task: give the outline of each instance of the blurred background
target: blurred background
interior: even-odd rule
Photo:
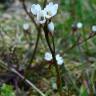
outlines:
[[[60,53],[63,56],[64,60],[64,69],[63,67],[61,68],[62,78],[62,84],[64,95],[65,96],[96,96],[96,42],[96,0],[48,0],[48,2],[52,1],[59,4],[59,8],[58,13],[53,19],[55,26],[54,38],[55,38],[56,53]],[[17,70],[22,74],[25,75],[26,64],[31,56],[32,55],[36,40],[37,34],[36,29],[34,25],[24,10],[22,6],[22,2],[18,0],[0,0],[0,59],[7,63],[8,65],[13,67]],[[57,92],[55,80],[56,73],[54,68],[49,69],[49,65],[48,62],[44,61],[44,56],[45,52],[49,51],[46,42],[44,38],[44,34],[42,34],[42,39],[40,39],[39,45],[36,54],[34,61],[33,60],[31,71],[27,72],[28,73],[26,77],[31,81],[47,95],[45,96],[59,96]],[[40,96],[37,92],[33,90],[26,84],[17,76],[11,72],[5,70],[4,68],[0,67],[0,96]],[[43,7],[44,0],[25,0],[25,3],[27,7],[28,12],[30,12],[31,5],[34,3],[38,3],[42,5]],[[28,31],[26,32],[24,28],[28,26]],[[91,28],[95,25],[95,31]],[[78,25],[81,24],[80,26]]]

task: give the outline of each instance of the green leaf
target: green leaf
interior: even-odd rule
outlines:
[[[88,96],[87,90],[83,84],[80,89],[80,95],[78,96]]]
[[[14,91],[11,85],[3,84],[0,89],[0,96],[16,96]]]

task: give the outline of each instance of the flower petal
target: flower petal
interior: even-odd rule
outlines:
[[[58,65],[62,65],[64,63],[63,59],[59,60],[57,62]]]
[[[37,20],[40,24],[44,24],[46,21],[46,17],[45,19],[46,12],[43,10],[42,10],[38,12],[37,15]]]
[[[38,4],[33,4],[31,8],[31,11],[33,15],[37,15],[38,12],[41,11],[41,6]]]
[[[52,54],[48,52],[46,52],[44,58],[46,61],[51,61],[52,59]]]
[[[52,9],[52,16],[55,16],[57,13],[58,8],[58,4],[55,4]]]
[[[62,65],[64,62],[63,58],[59,55],[61,54],[57,54],[56,56],[56,60],[58,65]]]
[[[58,6],[58,4],[53,4],[52,2],[47,5],[46,6],[44,9],[46,12],[46,18],[49,19],[57,14]]]

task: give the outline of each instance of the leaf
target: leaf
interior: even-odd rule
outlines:
[[[87,90],[83,84],[80,89],[80,95],[78,96],[88,96]]]
[[[0,96],[15,96],[15,91],[14,93],[13,89],[11,85],[3,84],[1,88],[0,89],[0,93],[1,91]]]

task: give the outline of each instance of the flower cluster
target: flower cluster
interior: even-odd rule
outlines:
[[[31,11],[34,16],[35,16],[35,20],[37,24],[43,24],[47,21],[49,21],[47,20],[51,21],[49,20],[57,14],[58,6],[58,4],[54,4],[51,2],[47,5],[46,6],[43,10],[39,4],[33,4],[31,8]],[[54,26],[53,22],[49,22],[48,27],[49,31],[53,32],[54,30]]]
[[[59,55],[61,54],[56,54],[56,60],[58,65],[62,65],[64,62],[63,58]],[[46,52],[44,58],[46,61],[50,61],[54,58],[52,58],[52,54],[48,52]]]

